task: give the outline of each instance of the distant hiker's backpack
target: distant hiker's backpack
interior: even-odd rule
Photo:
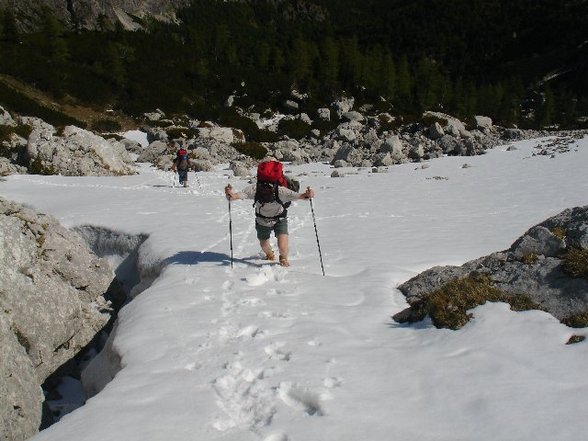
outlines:
[[[183,148],[182,148],[178,150],[175,162],[178,169],[183,171],[188,169],[188,156],[187,151]]]
[[[290,202],[284,203],[279,199],[278,191],[278,187],[282,186],[298,192],[300,185],[296,180],[286,177],[283,172],[283,165],[277,161],[266,161],[258,164],[257,173],[256,193],[254,199],[254,205],[257,201],[262,204],[277,202],[284,207],[284,212],[278,217],[285,217],[287,214],[286,209],[290,206]]]

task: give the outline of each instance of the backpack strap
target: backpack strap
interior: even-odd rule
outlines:
[[[278,220],[287,217],[287,209],[290,203],[284,204],[279,197],[279,184],[275,182],[271,184],[273,184],[274,190],[275,201],[282,206],[283,210],[279,215],[275,216],[265,216],[260,213],[256,210],[255,213],[256,217],[273,220]],[[260,208],[266,203],[264,203],[258,200],[257,191],[252,205],[254,207],[257,202],[261,203]]]

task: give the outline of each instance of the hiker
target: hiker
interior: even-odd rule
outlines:
[[[266,259],[271,261],[275,260],[275,255],[270,243],[270,238],[272,231],[276,237],[279,251],[279,265],[289,267],[288,254],[288,234],[287,209],[291,201],[302,199],[310,199],[314,197],[314,192],[309,186],[303,194],[287,188],[288,183],[283,173],[282,163],[276,161],[265,161],[258,164],[257,181],[238,192],[234,192],[230,183],[225,188],[226,198],[230,200],[247,199],[253,199],[256,217],[255,226],[261,248],[266,255]]]
[[[180,186],[188,187],[188,171],[191,165],[187,150],[183,148],[180,148],[177,153],[176,157],[173,161],[172,167],[171,168],[174,173],[177,171]]]

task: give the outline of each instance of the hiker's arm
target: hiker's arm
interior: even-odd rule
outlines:
[[[309,199],[314,198],[315,194],[313,189],[311,187],[307,187],[306,191],[305,192],[300,194],[298,198],[299,199]]]

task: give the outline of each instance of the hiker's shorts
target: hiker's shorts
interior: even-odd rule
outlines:
[[[260,224],[256,222],[255,226],[257,234],[257,238],[260,240],[268,240],[271,235],[272,230],[276,237],[280,234],[288,234],[288,227],[287,218],[282,218],[273,225],[273,227],[260,225]]]
[[[178,179],[180,184],[184,184],[183,183],[188,181],[188,170],[179,170],[178,168]]]

